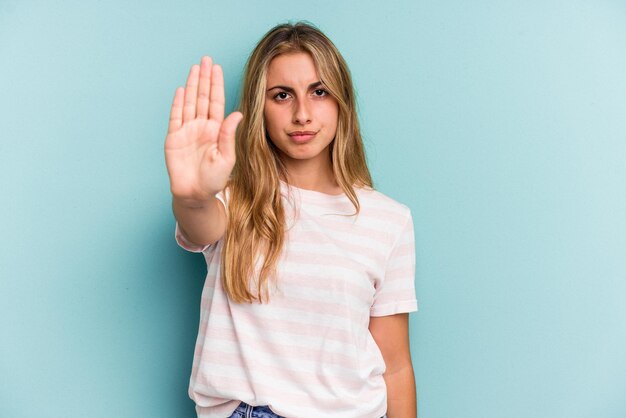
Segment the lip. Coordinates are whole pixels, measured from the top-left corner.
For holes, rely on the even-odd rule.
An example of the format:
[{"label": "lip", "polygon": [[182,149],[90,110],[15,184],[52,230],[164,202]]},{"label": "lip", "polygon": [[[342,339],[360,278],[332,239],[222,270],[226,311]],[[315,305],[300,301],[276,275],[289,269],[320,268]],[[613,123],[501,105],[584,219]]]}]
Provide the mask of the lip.
[{"label": "lip", "polygon": [[316,132],[310,131],[295,131],[288,134],[292,138],[294,142],[301,143],[311,140],[316,134]]}]

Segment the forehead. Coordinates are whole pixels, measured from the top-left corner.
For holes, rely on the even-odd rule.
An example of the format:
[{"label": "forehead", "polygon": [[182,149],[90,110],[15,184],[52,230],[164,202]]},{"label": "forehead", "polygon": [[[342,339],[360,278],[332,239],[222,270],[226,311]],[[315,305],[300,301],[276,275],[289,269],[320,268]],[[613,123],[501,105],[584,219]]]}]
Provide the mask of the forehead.
[{"label": "forehead", "polygon": [[315,64],[310,54],[302,52],[292,53],[282,54],[272,59],[268,67],[267,76],[267,80],[268,84],[273,83],[279,83],[287,85],[307,85],[319,79]]}]

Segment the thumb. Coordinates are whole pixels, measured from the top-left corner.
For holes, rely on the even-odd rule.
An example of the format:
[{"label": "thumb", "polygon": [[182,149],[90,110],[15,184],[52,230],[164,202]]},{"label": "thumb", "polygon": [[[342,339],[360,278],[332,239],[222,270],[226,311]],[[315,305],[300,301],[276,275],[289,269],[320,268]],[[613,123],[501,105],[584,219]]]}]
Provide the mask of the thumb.
[{"label": "thumb", "polygon": [[243,114],[240,112],[234,112],[225,118],[221,126],[218,139],[218,148],[221,154],[225,156],[226,158],[234,160],[235,158],[235,135],[237,127],[243,118]]}]

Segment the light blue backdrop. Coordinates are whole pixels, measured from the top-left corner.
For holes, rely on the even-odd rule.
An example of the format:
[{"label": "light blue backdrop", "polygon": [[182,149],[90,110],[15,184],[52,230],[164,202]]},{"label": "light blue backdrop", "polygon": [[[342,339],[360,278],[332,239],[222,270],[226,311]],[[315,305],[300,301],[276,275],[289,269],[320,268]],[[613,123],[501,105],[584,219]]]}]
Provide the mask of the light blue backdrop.
[{"label": "light blue backdrop", "polygon": [[228,112],[234,108],[243,65],[253,45],[271,26],[285,21],[310,20],[327,33],[343,53],[353,73],[370,163],[378,189],[413,208],[417,249],[416,287],[420,310],[411,316],[411,343],[421,418],[626,417],[626,4],[622,1],[365,1],[181,2],[71,1],[57,2],[3,0],[0,5],[0,186],[2,190],[0,272],[0,416],[10,418],[43,417],[194,417],[194,408],[187,395],[205,266],[202,258],[177,248],[163,148],[169,109],[175,88],[184,84],[190,66],[209,53],[226,71]]}]

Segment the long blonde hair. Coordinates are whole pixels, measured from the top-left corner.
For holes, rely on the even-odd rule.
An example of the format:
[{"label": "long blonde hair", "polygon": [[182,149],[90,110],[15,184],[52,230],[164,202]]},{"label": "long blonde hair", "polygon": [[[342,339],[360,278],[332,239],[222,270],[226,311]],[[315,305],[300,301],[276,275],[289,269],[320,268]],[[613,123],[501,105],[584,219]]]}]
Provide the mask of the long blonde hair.
[{"label": "long blonde hair", "polygon": [[[267,135],[264,118],[264,106],[267,71],[270,62],[279,54],[305,52],[310,54],[323,84],[338,103],[338,124],[335,137],[330,146],[330,152],[334,177],[354,206],[357,215],[361,209],[354,187],[373,187],[360,132],[354,90],[350,72],[345,61],[331,40],[312,24],[300,21],[295,24],[286,23],[275,26],[264,35],[251,54],[245,67],[239,109],[244,115],[236,134],[236,162],[226,187],[229,191],[228,210],[228,222],[221,257],[221,282],[226,293],[235,302],[252,302],[259,299],[262,304],[261,288],[269,301],[267,278],[275,276],[277,262],[281,255],[285,239],[285,214],[281,200],[280,180],[288,178],[276,148]],[[250,283],[256,283],[258,298],[250,290]]]}]

